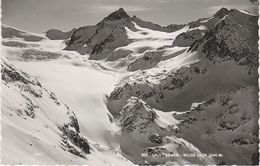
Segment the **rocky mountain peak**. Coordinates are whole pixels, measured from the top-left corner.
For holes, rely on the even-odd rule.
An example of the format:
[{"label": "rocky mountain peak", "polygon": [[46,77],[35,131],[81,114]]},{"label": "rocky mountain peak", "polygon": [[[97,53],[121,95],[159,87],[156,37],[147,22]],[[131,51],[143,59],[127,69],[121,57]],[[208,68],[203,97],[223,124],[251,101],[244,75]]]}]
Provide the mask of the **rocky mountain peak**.
[{"label": "rocky mountain peak", "polygon": [[217,17],[222,18],[229,13],[229,10],[226,8],[221,8],[220,10],[216,12],[214,16]]},{"label": "rocky mountain peak", "polygon": [[136,19],[137,17],[135,14],[132,18],[132,19]]},{"label": "rocky mountain peak", "polygon": [[[257,25],[257,17],[241,13],[241,12],[237,10],[231,9],[224,19],[217,24],[211,29],[199,40],[198,40],[191,45],[190,50],[201,50],[198,48],[202,48],[202,52],[206,55],[206,57],[212,61],[217,62],[221,62],[229,60],[233,60],[238,63],[242,65],[255,66],[257,61],[258,55],[257,44],[255,44],[258,39],[255,35],[253,28]],[[243,60],[247,62],[242,63]]]},{"label": "rocky mountain peak", "polygon": [[107,17],[106,16],[106,20],[115,21],[113,20],[127,19],[131,17],[125,12],[126,11],[122,8],[121,8],[116,11],[112,13]]}]

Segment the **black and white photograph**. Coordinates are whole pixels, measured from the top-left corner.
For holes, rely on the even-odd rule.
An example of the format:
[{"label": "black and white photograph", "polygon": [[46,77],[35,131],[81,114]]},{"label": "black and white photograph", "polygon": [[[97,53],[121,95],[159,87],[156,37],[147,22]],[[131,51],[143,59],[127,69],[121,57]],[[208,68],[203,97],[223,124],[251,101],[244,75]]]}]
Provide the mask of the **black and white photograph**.
[{"label": "black and white photograph", "polygon": [[195,165],[259,165],[259,86],[258,82],[259,52],[258,46],[259,36],[258,28],[259,0],[1,0],[1,154],[0,160],[2,165],[83,165],[94,166]]}]

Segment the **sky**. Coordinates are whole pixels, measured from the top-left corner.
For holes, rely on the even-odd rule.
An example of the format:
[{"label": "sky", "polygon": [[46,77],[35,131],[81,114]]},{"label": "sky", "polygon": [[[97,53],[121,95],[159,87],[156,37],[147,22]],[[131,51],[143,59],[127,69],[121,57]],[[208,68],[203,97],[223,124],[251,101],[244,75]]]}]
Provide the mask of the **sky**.
[{"label": "sky", "polygon": [[131,16],[135,15],[141,19],[162,25],[177,24],[187,23],[195,20],[199,18],[208,17],[212,15],[222,7],[241,9],[256,13],[258,12],[258,5],[254,2],[257,0],[1,0],[2,12],[2,23],[11,26],[16,27],[20,29],[37,33],[42,33],[50,29],[59,29],[64,31],[68,31],[74,28],[87,25],[93,25],[97,23],[112,12],[122,7],[124,8],[127,13]]}]

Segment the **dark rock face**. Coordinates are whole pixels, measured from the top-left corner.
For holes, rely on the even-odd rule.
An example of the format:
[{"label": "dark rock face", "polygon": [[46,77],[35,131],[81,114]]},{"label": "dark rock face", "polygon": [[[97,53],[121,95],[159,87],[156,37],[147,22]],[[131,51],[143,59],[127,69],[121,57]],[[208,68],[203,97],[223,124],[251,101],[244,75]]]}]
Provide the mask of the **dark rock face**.
[{"label": "dark rock face", "polygon": [[213,16],[220,18],[220,19],[227,15],[229,12],[230,11],[226,8],[222,8]]},{"label": "dark rock face", "polygon": [[[243,24],[242,26],[245,24],[249,24],[245,26],[250,32],[250,33],[254,33],[255,36],[259,36],[255,33],[257,30],[256,25],[257,20],[257,16],[247,16],[241,12],[235,9],[233,9],[229,10],[225,8],[221,8],[220,10],[215,13],[212,17],[199,19],[195,21],[188,23],[189,27],[189,29],[197,28],[201,26],[204,26],[205,29],[196,29],[196,30],[201,32],[201,36],[196,36],[196,39],[191,42],[190,43],[187,40],[187,46],[190,46],[192,43],[194,46],[195,41],[200,39],[203,37],[204,33],[209,32],[216,26],[219,25],[219,22],[226,21],[229,19],[231,19],[236,23],[240,25]],[[188,31],[184,33],[179,35],[176,39],[178,39],[172,44],[175,44],[177,46],[176,44],[178,40],[183,38],[186,36],[184,35],[189,36],[193,33],[194,36],[194,30],[188,30]],[[239,19],[241,17],[251,20],[252,21],[246,22],[244,22]],[[227,16],[229,18],[224,18]]]},{"label": "dark rock face", "polygon": [[107,17],[103,20],[107,20],[112,21],[123,19],[130,19],[130,16],[125,12],[123,8],[120,8],[120,9],[112,13]]},{"label": "dark rock face", "polygon": [[91,53],[93,56],[93,54],[97,54],[101,53],[103,49],[104,49],[106,44],[113,41],[114,39],[112,35],[109,35],[106,39],[105,37],[105,41],[104,39],[101,43],[95,45]]},{"label": "dark rock face", "polygon": [[[26,79],[26,78],[22,76],[22,74],[16,71],[15,70],[13,67],[7,64],[6,65],[4,61],[3,63],[5,64],[3,65],[2,63],[1,67],[2,79],[3,80],[7,82],[10,82],[19,81],[25,84],[34,83],[32,82],[28,79]],[[4,65],[5,65],[7,66],[5,67]]]},{"label": "dark rock face", "polygon": [[[251,51],[252,49],[248,48],[238,47],[241,46],[243,46],[244,43],[241,42],[249,42],[246,36],[241,36],[240,41],[239,46],[237,46],[232,51],[229,47],[228,44],[234,44],[232,43],[226,43],[225,40],[221,40],[221,41],[215,36],[216,34],[221,33],[219,29],[220,29],[226,25],[226,23],[225,22],[221,22],[216,28],[211,31],[204,37],[208,39],[208,42],[204,44],[203,53],[206,53],[208,58],[212,60],[214,57],[214,55],[219,55],[221,59],[231,58],[235,60],[237,63],[242,57],[242,55],[249,55],[249,56],[253,54],[254,55]],[[231,38],[233,37],[231,34],[230,36],[226,36],[230,39],[230,42],[232,42],[236,39]],[[255,61],[255,58],[253,56],[252,58],[253,62]],[[217,45],[217,50],[215,47],[213,50],[213,44],[216,48]],[[233,25],[236,26],[232,28],[238,28],[238,26]],[[219,53],[215,51],[220,51]],[[237,53],[240,52],[241,50],[241,53]],[[243,35],[243,33],[240,34]]]},{"label": "dark rock face", "polygon": [[203,36],[203,32],[200,31],[202,30],[196,29],[195,30],[187,31],[189,32],[182,33],[176,37],[176,39],[174,40],[172,45],[175,46],[186,47],[190,46],[193,42],[202,38]]},{"label": "dark rock face", "polygon": [[130,98],[127,105],[118,112],[114,113],[115,118],[120,122],[120,124],[122,132],[126,133],[130,133],[134,131],[138,131],[140,133],[145,133],[147,129],[147,127],[151,126],[151,125],[158,116],[154,110],[153,110],[147,105],[137,98]]},{"label": "dark rock face", "polygon": [[[220,63],[224,61],[230,60],[234,60],[236,62],[240,65],[245,65],[251,68],[258,65],[258,49],[257,42],[258,38],[255,34],[258,28],[257,23],[257,16],[251,16],[248,18],[248,24],[250,25],[245,25],[238,22],[237,17],[241,14],[236,10],[230,10],[227,15],[225,19],[224,19],[214,27],[205,34],[201,39],[194,42],[191,46],[189,50],[192,51],[200,50],[208,59],[215,63]],[[223,9],[221,13],[225,14],[227,10]]]},{"label": "dark rock face", "polygon": [[[189,27],[189,30],[177,36],[172,45],[175,46],[187,47],[190,46],[196,41],[200,39],[204,36],[205,32],[207,32],[211,29],[216,25],[228,14],[229,14],[229,10],[225,8],[222,8],[214,15],[212,17],[199,19],[195,21],[188,23]],[[199,29],[202,25],[203,29]]]},{"label": "dark rock face", "polygon": [[157,134],[152,134],[148,137],[151,142],[157,144],[162,144],[163,142],[163,137]]},{"label": "dark rock face", "polygon": [[[2,76],[2,80],[4,84],[13,83],[22,84],[20,85],[21,91],[26,91],[30,93],[35,97],[38,98],[42,97],[42,91],[40,90],[36,90],[31,86],[37,86],[40,88],[41,88],[41,84],[36,80],[35,79],[31,79],[26,73],[17,71],[15,68],[8,64],[3,61],[2,60],[1,70]],[[33,105],[32,108],[34,107]]]},{"label": "dark rock face", "polygon": [[47,37],[52,40],[65,40],[69,38],[72,33],[75,29],[72,30],[67,32],[64,32],[60,30],[55,29],[51,29],[46,32],[46,37]]},{"label": "dark rock face", "polygon": [[212,17],[206,18],[202,18],[195,21],[193,21],[187,24],[191,27],[188,28],[196,28],[202,25],[203,26],[207,27],[208,28],[204,30],[200,30],[203,32],[207,31],[207,30],[212,28],[222,19],[229,13],[229,10],[225,8],[223,8],[221,9],[215,13]]},{"label": "dark rock face", "polygon": [[187,25],[185,24],[169,24],[171,25],[167,25],[166,28],[167,29],[169,29],[164,31],[168,32],[173,32],[181,29]]},{"label": "dark rock face", "polygon": [[113,61],[118,59],[121,58],[125,57],[131,53],[131,51],[122,52],[122,54],[120,53],[117,54],[116,50],[115,52],[114,50],[119,47],[125,46],[132,42],[128,39],[124,29],[122,26],[118,26],[109,36],[100,43],[95,44],[95,45],[89,57],[89,59],[99,60],[100,59],[105,59],[109,61]]},{"label": "dark rock face", "polygon": [[[63,139],[63,143],[67,146],[64,146],[70,150],[68,151],[80,157],[85,158],[85,154],[90,154],[90,147],[88,143],[87,139],[80,135],[79,133],[72,130],[68,128],[68,125],[64,125],[66,126],[60,128],[60,129],[63,133],[62,137]],[[71,143],[80,149],[80,152],[79,150],[75,150],[77,149],[69,144]]]},{"label": "dark rock face", "polygon": [[72,116],[70,116],[71,123],[68,125],[72,126],[73,126],[73,128],[77,131],[75,132],[80,133],[80,130],[78,121],[74,113],[75,112],[72,112]]},{"label": "dark rock face", "polygon": [[81,48],[84,44],[88,42],[97,31],[97,27],[95,26],[83,26],[85,27],[81,27],[73,31],[70,38],[66,43],[66,46],[65,50],[77,50]]}]

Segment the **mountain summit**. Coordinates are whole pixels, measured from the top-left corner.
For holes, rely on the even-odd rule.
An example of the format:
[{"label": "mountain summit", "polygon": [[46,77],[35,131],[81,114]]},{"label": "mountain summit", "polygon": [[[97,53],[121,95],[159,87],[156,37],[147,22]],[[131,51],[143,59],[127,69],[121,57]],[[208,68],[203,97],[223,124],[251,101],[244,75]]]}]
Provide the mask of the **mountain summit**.
[{"label": "mountain summit", "polygon": [[123,19],[130,19],[130,17],[125,11],[123,8],[121,8],[116,11],[112,13],[103,20],[110,20],[111,21]]},{"label": "mountain summit", "polygon": [[119,50],[120,54],[115,50],[119,47],[126,46],[130,44],[133,40],[129,39],[127,34],[127,30],[134,32],[138,31],[137,26],[141,27],[146,28],[160,32],[166,32],[170,33],[181,29],[186,25],[170,25],[165,27],[146,21],[144,21],[136,17],[137,16],[130,17],[123,8],[119,8],[119,9],[110,14],[97,24],[93,26],[87,26],[81,27],[77,29],[72,33],[71,37],[68,41],[65,50],[77,51],[82,54],[90,54],[89,59],[93,59],[97,60],[104,59],[111,60],[113,61],[120,58],[128,56],[132,52],[128,51],[120,51]]},{"label": "mountain summit", "polygon": [[75,50],[82,54],[86,54],[86,53],[90,54],[90,59],[103,59],[108,57],[107,54],[111,51],[120,46],[129,45],[130,41],[127,37],[126,32],[125,26],[126,27],[132,30],[135,30],[134,24],[132,22],[131,17],[127,14],[123,8],[121,8],[116,11],[112,13],[97,24],[93,26],[87,26],[76,29],[72,34],[70,39],[67,44],[66,50]]},{"label": "mountain summit", "polygon": [[221,8],[220,10],[216,12],[214,16],[217,17],[222,18],[229,13],[229,10],[226,8]]}]

